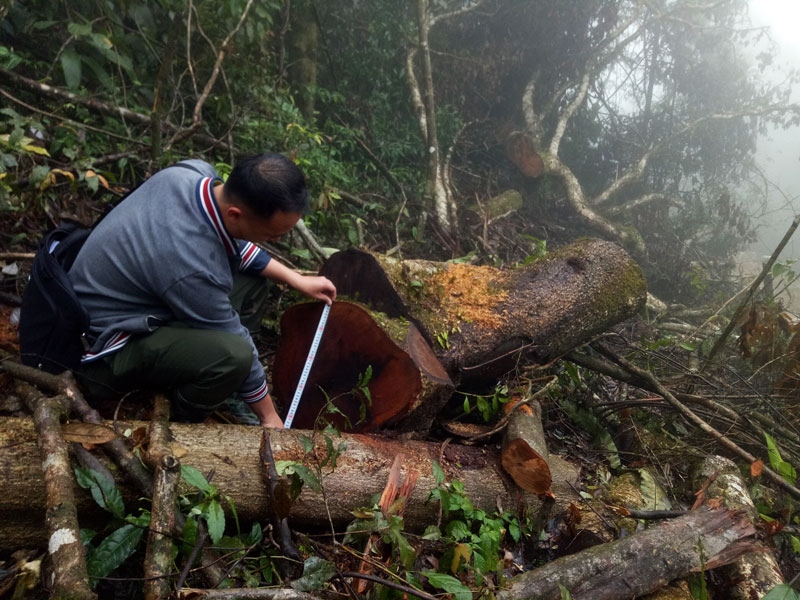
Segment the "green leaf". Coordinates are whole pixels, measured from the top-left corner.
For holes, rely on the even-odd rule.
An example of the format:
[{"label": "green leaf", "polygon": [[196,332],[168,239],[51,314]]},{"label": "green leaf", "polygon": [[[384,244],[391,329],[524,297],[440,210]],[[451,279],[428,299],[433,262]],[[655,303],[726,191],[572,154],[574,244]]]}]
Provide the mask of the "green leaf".
[{"label": "green leaf", "polygon": [[66,85],[69,89],[74,90],[80,86],[82,75],[82,63],[80,55],[72,49],[67,48],[61,55],[60,59]]},{"label": "green leaf", "polygon": [[791,484],[793,484],[797,478],[797,473],[793,465],[783,460],[775,441],[769,434],[765,433],[765,437],[768,448],[768,454],[771,467],[781,475],[785,480]]},{"label": "green leaf", "polygon": [[323,492],[321,483],[315,474],[306,466],[299,464],[295,464],[293,468],[295,473],[300,477],[302,481],[314,491],[319,493]]},{"label": "green leaf", "polygon": [[68,32],[75,37],[82,37],[91,34],[92,28],[90,24],[85,24],[70,22],[67,27]]},{"label": "green leaf", "polygon": [[429,584],[438,589],[441,589],[448,593],[453,594],[456,600],[472,600],[472,593],[470,589],[454,577],[446,574],[437,573],[433,571],[427,571],[423,573],[427,577]]},{"label": "green leaf", "polygon": [[210,485],[204,475],[194,467],[182,464],[181,467],[181,474],[183,479],[190,485],[210,495],[214,493],[215,489]]},{"label": "green leaf", "polygon": [[225,526],[225,516],[222,508],[218,501],[212,500],[209,504],[207,509],[205,512],[205,517],[208,527],[208,532],[211,539],[214,544],[218,544],[224,532]]},{"label": "green leaf", "polygon": [[791,546],[793,551],[796,555],[800,555],[800,540],[797,536],[791,535],[790,534],[789,538]]},{"label": "green leaf", "polygon": [[457,541],[468,539],[470,531],[466,524],[460,520],[454,520],[447,525],[445,530],[447,535]]},{"label": "green leaf", "polygon": [[437,486],[441,485],[445,480],[445,474],[443,469],[438,461],[432,461],[432,470]]},{"label": "green leaf", "polygon": [[90,578],[101,578],[105,577],[120,565],[135,552],[144,530],[136,526],[128,524],[116,530],[103,540],[87,557],[87,570]]},{"label": "green leaf", "polygon": [[786,584],[780,584],[763,596],[762,600],[800,600],[800,594],[788,585]]},{"label": "green leaf", "polygon": [[561,600],[572,600],[572,597],[569,591],[566,587],[561,584],[559,584],[559,588],[560,592]]},{"label": "green leaf", "polygon": [[96,471],[82,467],[75,467],[74,471],[78,485],[85,489],[89,489],[95,502],[102,508],[117,517],[121,519],[125,517],[125,512],[124,501],[120,492],[113,481],[109,481],[104,475]]},{"label": "green leaf", "polygon": [[262,529],[260,523],[256,522],[253,524],[250,532],[245,539],[244,542],[247,546],[252,546],[260,543],[263,538],[263,534]]},{"label": "green leaf", "polygon": [[336,568],[332,562],[316,557],[311,557],[305,560],[302,576],[290,584],[293,589],[302,592],[311,592],[319,589],[336,574]]}]

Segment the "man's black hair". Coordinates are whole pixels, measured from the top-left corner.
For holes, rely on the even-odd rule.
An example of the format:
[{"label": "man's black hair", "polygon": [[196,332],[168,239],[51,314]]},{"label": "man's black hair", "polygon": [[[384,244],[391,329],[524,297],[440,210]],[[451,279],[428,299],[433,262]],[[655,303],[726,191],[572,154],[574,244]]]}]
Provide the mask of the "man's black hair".
[{"label": "man's black hair", "polygon": [[301,169],[288,158],[280,154],[268,152],[237,161],[225,184],[226,193],[261,217],[267,219],[277,212],[304,213],[308,208],[308,195],[304,175]]}]

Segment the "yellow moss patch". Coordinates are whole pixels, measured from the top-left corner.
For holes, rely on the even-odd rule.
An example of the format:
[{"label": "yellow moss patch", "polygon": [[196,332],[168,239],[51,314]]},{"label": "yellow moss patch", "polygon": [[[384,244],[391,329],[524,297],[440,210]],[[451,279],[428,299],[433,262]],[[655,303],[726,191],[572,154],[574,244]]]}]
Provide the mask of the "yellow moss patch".
[{"label": "yellow moss patch", "polygon": [[496,306],[507,299],[509,293],[502,288],[501,282],[505,276],[503,272],[491,267],[455,263],[447,265],[447,269],[434,274],[432,282],[443,290],[442,299],[442,308],[446,313],[448,321],[453,322],[457,320],[472,322],[484,327],[499,327],[503,321],[502,315],[497,313]]}]

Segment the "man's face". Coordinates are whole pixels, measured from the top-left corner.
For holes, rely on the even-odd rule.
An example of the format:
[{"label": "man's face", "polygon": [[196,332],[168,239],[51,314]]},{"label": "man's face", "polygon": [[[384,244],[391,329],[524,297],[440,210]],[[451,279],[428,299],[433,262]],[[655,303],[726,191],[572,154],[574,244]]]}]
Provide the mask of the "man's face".
[{"label": "man's face", "polygon": [[234,226],[230,228],[230,232],[234,237],[257,243],[277,241],[292,229],[301,217],[301,213],[285,212],[277,212],[267,219],[255,215],[245,209],[235,218]]}]

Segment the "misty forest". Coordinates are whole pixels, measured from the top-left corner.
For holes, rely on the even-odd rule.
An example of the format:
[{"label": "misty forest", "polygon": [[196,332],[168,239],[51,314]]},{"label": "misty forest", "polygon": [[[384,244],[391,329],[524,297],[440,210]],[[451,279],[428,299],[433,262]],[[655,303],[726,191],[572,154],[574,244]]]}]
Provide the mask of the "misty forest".
[{"label": "misty forest", "polygon": [[[746,271],[737,257],[753,243],[769,197],[777,192],[756,152],[772,133],[800,126],[800,107],[791,100],[798,72],[775,72],[778,49],[768,30],[753,24],[746,0],[152,0],[7,0],[0,4],[0,496],[0,598],[288,598],[709,599],[800,599],[800,418],[800,319],[790,311],[788,292],[797,277],[782,252],[800,221],[787,219],[770,255]],[[65,218],[89,226],[150,175],[184,158],[202,158],[225,178],[240,158],[266,151],[284,153],[305,171],[312,207],[288,236],[264,246],[277,260],[304,273],[325,273],[339,289],[294,424],[282,430],[245,426],[218,413],[198,425],[170,421],[169,403],[160,391],[136,392],[113,403],[90,405],[71,373],[49,374],[21,364],[17,330],[20,306],[38,241]],[[278,408],[287,414],[322,308],[277,285],[256,341]]]}]

